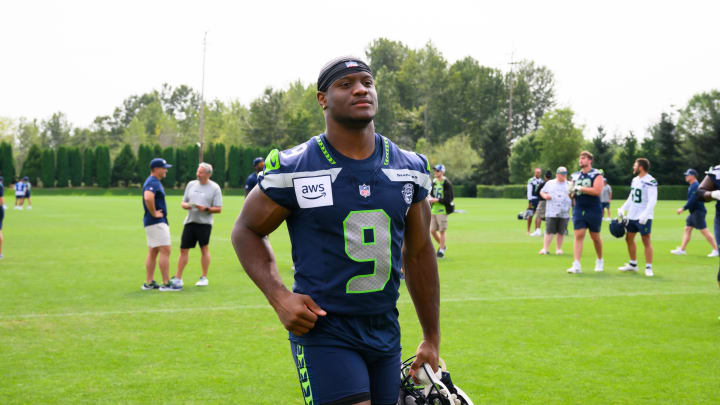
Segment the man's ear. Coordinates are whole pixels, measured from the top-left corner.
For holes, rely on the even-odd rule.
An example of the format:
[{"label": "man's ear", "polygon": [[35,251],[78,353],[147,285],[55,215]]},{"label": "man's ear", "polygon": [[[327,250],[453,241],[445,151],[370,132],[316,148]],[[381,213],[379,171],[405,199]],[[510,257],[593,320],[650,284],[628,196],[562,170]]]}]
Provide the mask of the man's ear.
[{"label": "man's ear", "polygon": [[327,102],[326,93],[324,92],[318,91],[317,94],[317,99],[319,106],[320,104],[323,110],[327,109]]}]

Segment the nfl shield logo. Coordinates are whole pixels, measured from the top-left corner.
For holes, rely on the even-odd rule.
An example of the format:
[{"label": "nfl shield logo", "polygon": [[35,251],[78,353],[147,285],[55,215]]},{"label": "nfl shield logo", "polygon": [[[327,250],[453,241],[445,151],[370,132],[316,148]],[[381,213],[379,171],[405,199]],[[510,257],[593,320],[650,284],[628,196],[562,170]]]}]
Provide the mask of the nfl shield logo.
[{"label": "nfl shield logo", "polygon": [[359,186],[359,193],[362,197],[366,198],[370,196],[371,195],[370,186],[365,184],[363,184]]}]

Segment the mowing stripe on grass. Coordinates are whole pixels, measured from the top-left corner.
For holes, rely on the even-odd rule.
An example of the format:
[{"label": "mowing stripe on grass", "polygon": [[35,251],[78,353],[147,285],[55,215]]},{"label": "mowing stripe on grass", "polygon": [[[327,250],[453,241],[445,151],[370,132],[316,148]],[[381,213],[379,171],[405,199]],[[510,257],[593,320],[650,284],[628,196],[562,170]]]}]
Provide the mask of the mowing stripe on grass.
[{"label": "mowing stripe on grass", "polygon": [[[216,307],[201,307],[154,309],[142,309],[122,311],[111,311],[56,313],[37,313],[10,315],[0,315],[0,320],[14,320],[53,317],[102,316],[143,314],[206,311],[226,311],[248,309],[270,309],[269,304],[257,304],[253,305],[239,305]],[[486,297],[454,297],[441,299],[441,303],[484,302],[493,302],[515,300],[544,300],[567,299],[581,299],[627,297],[660,296],[693,295],[703,295],[716,294],[716,291],[680,291],[658,292],[636,292],[601,294],[577,294],[552,296],[548,295],[526,296]],[[402,299],[397,302],[404,305],[413,304],[410,300]]]}]

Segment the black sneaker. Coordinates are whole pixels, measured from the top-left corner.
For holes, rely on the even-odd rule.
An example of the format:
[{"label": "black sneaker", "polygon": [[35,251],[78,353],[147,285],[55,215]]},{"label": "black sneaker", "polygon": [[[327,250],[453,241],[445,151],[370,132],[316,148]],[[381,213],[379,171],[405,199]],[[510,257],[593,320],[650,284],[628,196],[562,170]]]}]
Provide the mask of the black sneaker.
[{"label": "black sneaker", "polygon": [[151,283],[144,283],[141,288],[143,290],[149,290],[158,289],[160,286],[154,281],[156,280],[152,280]]},{"label": "black sneaker", "polygon": [[167,284],[163,284],[159,286],[159,291],[180,291],[184,288],[183,287],[175,284],[173,282],[169,281]]},{"label": "black sneaker", "polygon": [[438,249],[437,253],[437,257],[439,258],[443,258],[445,254],[445,249]]}]

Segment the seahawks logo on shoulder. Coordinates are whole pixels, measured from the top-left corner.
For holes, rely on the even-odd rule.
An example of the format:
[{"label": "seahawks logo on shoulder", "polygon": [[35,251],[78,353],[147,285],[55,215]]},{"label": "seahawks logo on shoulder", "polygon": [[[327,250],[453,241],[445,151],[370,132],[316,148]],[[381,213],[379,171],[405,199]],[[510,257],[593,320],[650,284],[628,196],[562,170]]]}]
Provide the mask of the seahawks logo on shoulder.
[{"label": "seahawks logo on shoulder", "polygon": [[276,170],[280,168],[279,153],[278,149],[272,149],[265,160],[265,169],[263,173],[264,174],[269,171]]}]

